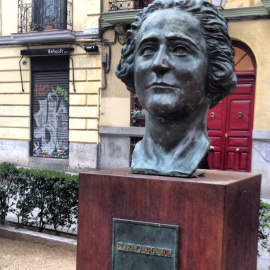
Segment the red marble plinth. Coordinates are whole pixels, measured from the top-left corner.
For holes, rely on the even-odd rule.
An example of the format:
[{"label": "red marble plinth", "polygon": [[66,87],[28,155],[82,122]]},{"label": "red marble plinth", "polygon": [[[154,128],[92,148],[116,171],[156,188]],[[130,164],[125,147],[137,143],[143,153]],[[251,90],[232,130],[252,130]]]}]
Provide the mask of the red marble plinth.
[{"label": "red marble plinth", "polygon": [[204,176],[196,178],[184,178],[131,174],[130,168],[80,173],[79,196],[78,241],[77,270],[106,270],[111,269],[112,259],[112,222],[114,218],[175,225],[179,226],[179,241],[178,270],[256,270],[257,244],[260,191],[261,176],[257,174],[216,171],[206,171]]}]

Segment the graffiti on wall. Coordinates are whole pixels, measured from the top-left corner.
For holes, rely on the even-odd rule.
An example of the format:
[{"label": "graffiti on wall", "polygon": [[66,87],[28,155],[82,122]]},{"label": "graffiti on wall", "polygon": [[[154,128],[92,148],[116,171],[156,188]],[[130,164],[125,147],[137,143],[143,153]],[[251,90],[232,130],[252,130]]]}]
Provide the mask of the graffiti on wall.
[{"label": "graffiti on wall", "polygon": [[55,88],[49,85],[36,84],[34,89],[35,97],[35,101],[33,117],[34,118],[33,129],[33,156],[52,158],[61,158],[65,159],[68,158],[68,95],[68,91],[58,86]]}]

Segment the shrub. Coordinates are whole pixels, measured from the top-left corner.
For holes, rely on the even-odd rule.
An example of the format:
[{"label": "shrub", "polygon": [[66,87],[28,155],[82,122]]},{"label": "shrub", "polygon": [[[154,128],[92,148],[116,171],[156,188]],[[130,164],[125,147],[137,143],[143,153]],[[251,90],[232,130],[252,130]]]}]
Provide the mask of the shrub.
[{"label": "shrub", "polygon": [[42,170],[34,169],[32,172],[32,179],[33,179],[30,193],[35,201],[35,205],[39,210],[39,212],[35,218],[34,225],[38,226],[40,232],[48,225],[53,225],[56,232],[59,226],[71,227],[71,225],[76,223],[73,217],[76,217],[76,213],[78,206],[78,176],[70,175],[62,172],[46,170]]},{"label": "shrub", "polygon": [[4,224],[5,223],[5,219],[8,211],[7,196],[7,193],[5,189],[0,185],[0,224]]},{"label": "shrub", "polygon": [[11,199],[16,195],[18,190],[17,179],[17,169],[15,165],[10,163],[5,162],[0,164],[0,224],[4,224],[6,216],[8,212],[8,211],[12,211],[12,206],[14,205],[14,201]]},{"label": "shrub", "polygon": [[13,213],[16,214],[18,222],[18,226],[21,227],[28,224],[28,221],[31,213],[34,209],[36,207],[35,203],[35,199],[31,192],[32,192],[31,185],[32,187],[33,178],[32,180],[31,170],[23,168],[19,168],[18,171],[17,179],[18,191],[14,199],[16,202],[16,206],[14,210],[13,208]]},{"label": "shrub", "polygon": [[[5,162],[0,164],[0,223],[4,224],[6,216],[9,211],[15,213],[17,217],[19,226],[30,225],[36,225],[41,233],[47,225],[52,225],[56,233],[58,233],[57,229],[62,225],[68,228],[77,223],[78,211],[78,187],[79,179],[78,175],[71,175],[63,172],[41,169],[29,169],[21,168],[17,169],[15,165]],[[268,242],[270,234],[270,205],[261,201],[260,206],[260,220],[258,234],[258,242],[260,247],[270,252],[270,246]],[[34,215],[33,210],[38,208],[38,214]]]},{"label": "shrub", "polygon": [[[8,163],[2,163],[0,166],[0,222],[4,223],[8,211],[12,212],[16,214],[19,226],[30,225],[36,225],[41,233],[47,225],[52,225],[56,233],[59,226],[64,226],[68,228],[77,223],[78,207],[78,175],[72,175],[62,172],[52,170],[16,168],[15,165]],[[35,216],[34,209],[38,212]]]},{"label": "shrub", "polygon": [[259,221],[258,240],[259,246],[260,246],[262,250],[266,250],[266,251],[270,252],[269,238],[270,234],[270,204],[268,204],[262,201],[260,201],[260,212]]}]

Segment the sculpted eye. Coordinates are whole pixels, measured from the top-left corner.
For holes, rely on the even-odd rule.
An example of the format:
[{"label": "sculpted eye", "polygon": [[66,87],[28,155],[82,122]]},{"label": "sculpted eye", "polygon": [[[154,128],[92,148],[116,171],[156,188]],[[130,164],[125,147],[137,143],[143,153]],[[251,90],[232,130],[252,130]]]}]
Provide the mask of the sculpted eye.
[{"label": "sculpted eye", "polygon": [[173,47],[172,51],[175,55],[180,56],[185,56],[191,54],[190,50],[185,47],[186,46],[179,45],[174,47]]},{"label": "sculpted eye", "polygon": [[145,56],[149,56],[154,54],[156,50],[155,49],[153,46],[147,46],[143,48],[142,47],[141,54],[141,55]]}]

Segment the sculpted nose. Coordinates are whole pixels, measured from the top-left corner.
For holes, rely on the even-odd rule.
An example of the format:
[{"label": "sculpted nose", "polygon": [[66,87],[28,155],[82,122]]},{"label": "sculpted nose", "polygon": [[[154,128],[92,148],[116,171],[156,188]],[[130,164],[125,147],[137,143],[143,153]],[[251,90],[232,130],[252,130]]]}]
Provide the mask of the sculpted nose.
[{"label": "sculpted nose", "polygon": [[157,56],[153,63],[151,67],[154,72],[159,76],[163,76],[164,74],[170,70],[170,66],[168,61],[166,55],[161,52],[157,55]]}]

